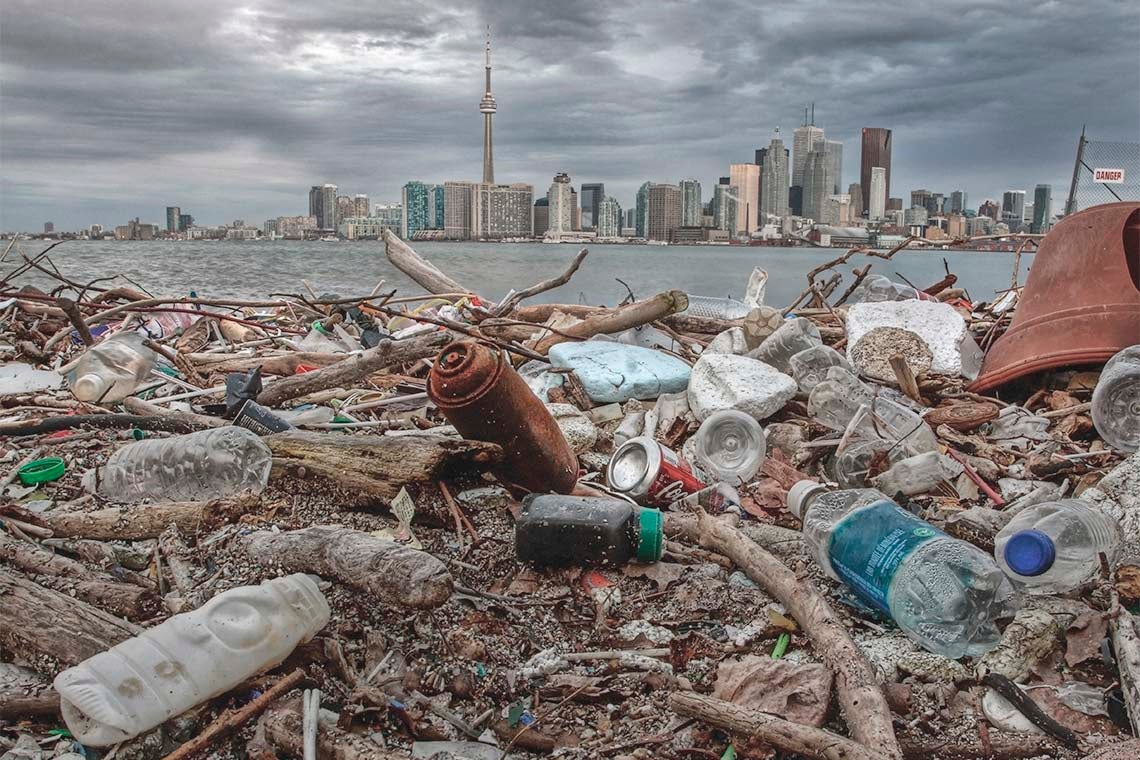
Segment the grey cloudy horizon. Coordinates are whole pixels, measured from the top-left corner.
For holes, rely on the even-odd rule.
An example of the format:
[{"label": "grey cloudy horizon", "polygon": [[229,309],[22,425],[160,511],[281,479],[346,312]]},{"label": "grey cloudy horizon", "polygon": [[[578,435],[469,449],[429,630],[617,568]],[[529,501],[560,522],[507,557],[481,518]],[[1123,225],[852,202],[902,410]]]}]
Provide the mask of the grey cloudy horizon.
[{"label": "grey cloudy horizon", "polygon": [[376,203],[398,202],[405,181],[477,180],[481,173],[482,46],[486,23],[493,33],[496,181],[532,183],[541,196],[556,172],[569,172],[575,185],[599,181],[626,208],[640,183],[700,179],[706,199],[730,163],[750,162],[778,126],[786,142],[814,100],[817,125],[844,144],[843,185],[858,181],[860,129],[868,125],[893,129],[891,195],[906,198],[912,189],[967,190],[971,207],[1006,190],[1053,184],[1055,208],[1066,193],[1081,124],[1095,140],[1136,140],[1140,127],[1140,6],[1125,2],[946,1],[933,7],[883,0],[850,3],[810,0],[782,3],[577,0],[573,3],[514,0],[318,3],[283,0],[156,2],[137,0],[7,0],[0,8],[0,230],[37,230],[49,219],[61,230],[125,223],[129,217],[162,224],[165,206],[176,205],[206,225],[307,213],[308,187],[333,181],[343,194],[365,193]]}]

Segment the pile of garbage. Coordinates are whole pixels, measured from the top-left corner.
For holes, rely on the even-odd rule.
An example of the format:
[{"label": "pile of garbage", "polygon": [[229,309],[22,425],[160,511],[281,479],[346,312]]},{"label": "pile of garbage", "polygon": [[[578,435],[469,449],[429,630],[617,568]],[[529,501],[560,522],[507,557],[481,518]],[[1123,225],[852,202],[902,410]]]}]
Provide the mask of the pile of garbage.
[{"label": "pile of garbage", "polygon": [[[610,307],[523,302],[569,281],[587,255],[583,250],[563,275],[491,302],[465,288],[389,233],[386,253],[427,295],[372,290],[366,297],[302,294],[247,301],[162,296],[68,279],[42,254],[6,276],[0,298],[0,758],[320,757],[341,758],[1021,758],[1136,757],[1140,701],[1140,344],[1122,348],[1111,360],[1040,372],[983,392],[987,351],[1016,323],[1021,286],[973,302],[951,275],[923,290],[870,271],[842,269],[855,250],[808,274],[805,293],[785,309],[764,304],[765,272],[753,272],[744,301],[671,291]],[[52,293],[15,282],[31,268],[59,279]]]}]

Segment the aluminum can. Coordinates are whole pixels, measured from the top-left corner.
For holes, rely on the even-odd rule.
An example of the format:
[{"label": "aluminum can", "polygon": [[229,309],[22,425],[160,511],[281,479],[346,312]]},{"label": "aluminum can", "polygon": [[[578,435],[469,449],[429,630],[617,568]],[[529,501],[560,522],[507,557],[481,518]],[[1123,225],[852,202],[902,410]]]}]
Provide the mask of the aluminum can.
[{"label": "aluminum can", "polygon": [[628,496],[641,503],[664,507],[688,494],[695,493],[709,487],[704,475],[676,453],[647,435],[631,439],[615,450],[607,469],[607,484],[613,490]]}]

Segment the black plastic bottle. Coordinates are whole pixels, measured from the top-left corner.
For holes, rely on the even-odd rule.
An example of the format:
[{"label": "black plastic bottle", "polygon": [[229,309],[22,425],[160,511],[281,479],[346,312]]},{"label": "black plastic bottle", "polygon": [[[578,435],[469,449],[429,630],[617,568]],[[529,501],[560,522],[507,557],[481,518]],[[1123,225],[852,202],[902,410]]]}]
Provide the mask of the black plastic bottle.
[{"label": "black plastic bottle", "polygon": [[663,549],[663,519],[659,510],[639,507],[619,499],[577,497],[554,494],[531,494],[524,499],[521,513],[515,525],[516,552],[519,560],[537,566],[557,567],[574,566],[618,566],[634,560],[641,562],[655,562],[660,559]]}]

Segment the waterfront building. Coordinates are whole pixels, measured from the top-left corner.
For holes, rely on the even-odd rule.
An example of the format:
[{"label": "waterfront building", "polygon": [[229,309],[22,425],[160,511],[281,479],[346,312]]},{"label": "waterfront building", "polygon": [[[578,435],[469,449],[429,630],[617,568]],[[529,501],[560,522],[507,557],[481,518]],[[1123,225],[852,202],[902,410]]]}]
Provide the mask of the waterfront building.
[{"label": "waterfront building", "polygon": [[1003,193],[1001,212],[1001,221],[1007,224],[1011,230],[1017,230],[1024,222],[1025,190],[1008,190]]},{"label": "waterfront building", "polygon": [[564,171],[555,175],[547,194],[548,206],[548,225],[545,232],[545,236],[556,238],[572,232],[573,228],[573,216],[574,200],[572,192],[571,178]]},{"label": "waterfront building", "polygon": [[870,195],[868,207],[868,220],[880,220],[885,218],[886,206],[886,170],[882,167],[872,167],[871,174]]},{"label": "waterfront building", "polygon": [[931,191],[924,189],[910,191],[910,207],[921,207],[926,209],[930,214],[929,201],[933,194]]},{"label": "waterfront building", "polygon": [[496,102],[491,91],[491,63],[490,56],[491,52],[490,31],[488,26],[485,50],[485,92],[479,106],[479,110],[484,116],[484,131],[483,142],[484,154],[482,183],[489,185],[494,184],[492,135],[492,118],[497,109]]},{"label": "waterfront building", "polygon": [[444,183],[444,238],[451,240],[469,240],[472,236],[471,218],[475,183],[463,181],[449,181]]},{"label": "waterfront building", "polygon": [[628,228],[635,228],[636,224],[636,218],[635,220],[636,211],[634,208],[630,208],[625,211],[625,219],[623,227]]},{"label": "waterfront building", "polygon": [[533,205],[533,186],[525,183],[512,183],[507,185],[480,183],[475,187],[474,196],[472,226],[472,235],[481,240],[496,240],[506,238],[530,237],[533,229],[532,209]]},{"label": "waterfront building", "polygon": [[432,228],[429,222],[429,206],[432,194],[428,185],[420,181],[411,181],[402,186],[401,195],[402,217],[399,230],[400,237],[406,240],[410,240],[416,231]]},{"label": "waterfront building", "polygon": [[979,214],[979,215],[972,217],[966,219],[966,232],[968,236],[988,235],[993,234],[995,221],[991,216]]},{"label": "waterfront building", "polygon": [[166,231],[170,233],[179,231],[179,219],[181,215],[181,211],[180,207],[174,206],[168,206],[166,209]]},{"label": "waterfront building", "polygon": [[276,219],[267,219],[263,225],[263,235],[268,238],[274,238],[278,236],[278,227]]},{"label": "waterfront building", "polygon": [[581,231],[582,227],[581,222],[581,208],[579,205],[578,195],[576,190],[572,185],[570,190],[571,202],[571,229],[574,231]]},{"label": "waterfront building", "polygon": [[377,219],[379,224],[398,233],[402,226],[403,214],[403,208],[402,204],[377,204],[373,212],[369,215],[356,218],[373,218]]},{"label": "waterfront building", "polygon": [[[860,185],[864,188],[869,188],[871,180],[871,168],[878,166],[885,170],[885,180],[886,196],[890,199],[891,156],[892,140],[892,134],[891,129],[866,127],[862,129]],[[862,214],[866,214],[869,209],[869,193],[864,193]]]},{"label": "waterfront building", "polygon": [[43,231],[45,235],[54,233],[54,223],[49,221],[44,223],[43,227]]},{"label": "waterfront building", "polygon": [[601,203],[605,199],[604,183],[583,183],[581,187],[581,229],[589,230],[597,227]]},{"label": "waterfront building", "polygon": [[818,221],[823,219],[825,202],[834,193],[834,184],[830,175],[831,169],[831,158],[827,153],[825,141],[820,140],[808,154],[805,164],[802,179],[803,184],[801,216]]},{"label": "waterfront building", "polygon": [[186,230],[194,225],[194,217],[190,214],[179,214],[178,230],[181,232]]},{"label": "waterfront building", "polygon": [[390,229],[394,232],[398,232],[402,225],[402,216],[399,206],[378,206],[377,211],[383,209],[385,213],[372,216],[350,217],[344,218],[338,228],[338,234],[349,240],[372,240],[381,238],[385,229]]},{"label": "waterfront building", "polygon": [[158,225],[141,223],[138,217],[124,225],[116,226],[114,232],[115,240],[152,240],[156,239],[159,230]]},{"label": "waterfront building", "polygon": [[738,199],[733,186],[726,183],[720,183],[714,187],[713,208],[713,226],[717,229],[727,232],[730,236],[735,237],[737,229],[737,219]]},{"label": "waterfront building", "polygon": [[99,224],[92,224],[89,229],[89,237],[93,239],[98,239],[103,236],[104,230],[103,225]]},{"label": "waterfront building", "polygon": [[336,223],[338,215],[337,188],[336,184],[325,184],[319,188],[320,202],[320,213],[318,216],[318,223],[321,230],[334,231],[336,228]]},{"label": "waterfront building", "polygon": [[1038,184],[1035,189],[1033,208],[1031,232],[1038,234],[1044,234],[1049,230],[1052,214],[1051,184]]},{"label": "waterfront building", "polygon": [[647,239],[652,240],[669,241],[673,229],[681,226],[681,191],[677,185],[661,184],[654,184],[648,189],[647,198]]},{"label": "waterfront building", "polygon": [[241,241],[248,240],[254,240],[258,238],[259,232],[258,228],[242,225],[235,225],[226,229],[224,236],[226,240],[237,240]]},{"label": "waterfront building", "polygon": [[622,218],[622,210],[617,200],[613,196],[608,196],[599,203],[599,208],[596,229],[598,238],[614,238],[621,236]]},{"label": "waterfront building", "polygon": [[648,192],[654,183],[646,182],[640,186],[636,196],[635,207],[636,211],[635,222],[635,233],[638,238],[645,238],[647,235],[648,223]]},{"label": "waterfront building", "polygon": [[747,237],[757,230],[758,226],[757,222],[760,211],[759,197],[760,179],[760,167],[753,163],[730,164],[730,184],[737,199],[736,230],[732,231]]},{"label": "waterfront building", "polygon": [[349,196],[337,196],[336,201],[336,223],[338,227],[341,221],[346,218],[353,216],[355,211],[355,204],[353,198]]},{"label": "waterfront building", "polygon": [[968,200],[968,196],[965,191],[955,190],[950,193],[949,212],[953,214],[962,214],[966,211]]},{"label": "waterfront building", "polygon": [[276,231],[278,236],[287,239],[302,239],[315,236],[319,228],[317,218],[311,214],[307,216],[283,216],[276,219]]},{"label": "waterfront building", "polygon": [[541,197],[535,200],[533,211],[533,236],[539,238],[543,237],[549,228],[549,201],[548,197]]},{"label": "waterfront building", "polygon": [[779,129],[777,127],[764,158],[762,186],[763,192],[760,207],[760,218],[766,222],[768,216],[785,217],[789,213],[789,176],[788,153],[780,136]]},{"label": "waterfront building", "polygon": [[702,207],[701,186],[699,181],[695,179],[685,179],[680,182],[682,213],[682,226],[691,227],[701,227]]},{"label": "waterfront building", "polygon": [[821,211],[821,222],[828,225],[849,226],[853,224],[855,220],[851,205],[851,197],[847,194],[832,194],[824,201]]},{"label": "waterfront building", "polygon": [[358,217],[367,217],[371,213],[371,209],[369,196],[362,194],[357,194],[353,196],[353,216]]},{"label": "waterfront building", "polygon": [[428,187],[428,219],[431,229],[440,230],[444,230],[445,208],[445,193],[443,185],[433,184]]}]

